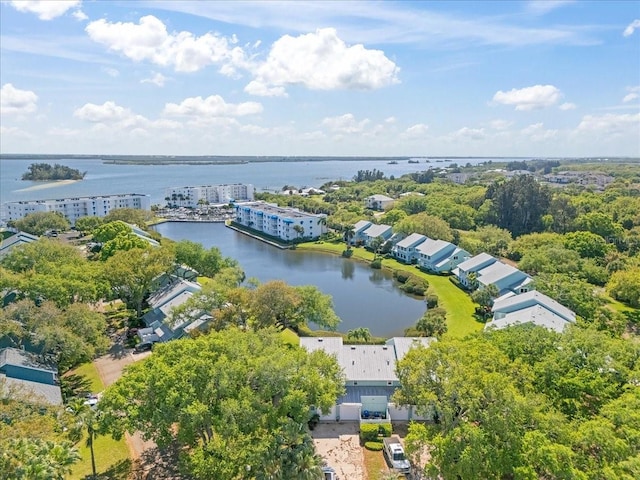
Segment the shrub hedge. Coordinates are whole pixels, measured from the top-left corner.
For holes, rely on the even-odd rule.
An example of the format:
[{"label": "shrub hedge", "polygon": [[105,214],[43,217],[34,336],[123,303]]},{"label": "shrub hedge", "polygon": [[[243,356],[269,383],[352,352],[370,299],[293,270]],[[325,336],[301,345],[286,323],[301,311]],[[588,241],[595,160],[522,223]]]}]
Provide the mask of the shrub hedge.
[{"label": "shrub hedge", "polygon": [[365,448],[371,451],[381,451],[383,448],[383,443],[378,441],[369,441],[364,443]]},{"label": "shrub hedge", "polygon": [[360,437],[362,442],[373,442],[377,441],[378,437],[379,429],[377,424],[364,424],[360,426]]}]

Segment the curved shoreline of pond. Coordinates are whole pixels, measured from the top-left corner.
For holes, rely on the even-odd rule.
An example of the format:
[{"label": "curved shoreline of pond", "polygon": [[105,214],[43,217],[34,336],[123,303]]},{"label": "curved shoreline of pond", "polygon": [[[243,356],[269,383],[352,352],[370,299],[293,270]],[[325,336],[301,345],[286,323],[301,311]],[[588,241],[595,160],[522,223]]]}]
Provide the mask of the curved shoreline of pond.
[{"label": "curved shoreline of pond", "polygon": [[[382,269],[390,272],[403,271],[417,276],[426,280],[429,284],[430,293],[437,295],[439,299],[439,305],[447,311],[448,336],[460,338],[484,328],[484,324],[474,319],[475,305],[468,294],[461,290],[450,281],[448,276],[424,272],[413,265],[404,264],[394,259],[382,259]],[[341,249],[344,245],[321,241],[298,244],[297,249],[310,252],[331,254],[341,256]],[[364,263],[369,263],[373,260],[374,254],[362,248],[352,248],[354,254],[348,259],[354,259]]]}]

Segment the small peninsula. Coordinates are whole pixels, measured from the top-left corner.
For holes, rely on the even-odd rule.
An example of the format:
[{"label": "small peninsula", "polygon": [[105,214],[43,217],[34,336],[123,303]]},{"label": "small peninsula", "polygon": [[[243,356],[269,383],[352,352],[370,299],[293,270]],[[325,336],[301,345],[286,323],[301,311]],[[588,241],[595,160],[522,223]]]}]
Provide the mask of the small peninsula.
[{"label": "small peninsula", "polygon": [[47,163],[33,163],[28,167],[28,171],[22,175],[22,180],[35,181],[75,180],[82,180],[87,172],[81,172],[77,169],[73,169],[69,167],[59,164],[52,165]]}]

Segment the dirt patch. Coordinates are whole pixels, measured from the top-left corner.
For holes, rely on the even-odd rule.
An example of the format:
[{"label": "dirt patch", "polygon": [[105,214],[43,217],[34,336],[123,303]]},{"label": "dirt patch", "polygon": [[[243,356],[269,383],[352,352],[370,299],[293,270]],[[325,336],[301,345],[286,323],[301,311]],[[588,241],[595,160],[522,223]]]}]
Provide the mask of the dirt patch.
[{"label": "dirt patch", "polygon": [[366,474],[364,468],[364,459],[362,449],[359,442],[358,423],[339,423],[319,423],[312,432],[315,446],[318,453],[326,462],[330,466],[334,468],[340,480],[362,480],[366,479]]}]

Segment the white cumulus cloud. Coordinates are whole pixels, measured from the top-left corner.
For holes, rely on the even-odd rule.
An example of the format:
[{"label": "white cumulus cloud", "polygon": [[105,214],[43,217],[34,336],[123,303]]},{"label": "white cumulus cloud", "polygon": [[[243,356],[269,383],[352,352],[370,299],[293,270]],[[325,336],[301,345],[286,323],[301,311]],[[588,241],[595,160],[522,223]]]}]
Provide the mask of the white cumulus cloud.
[{"label": "white cumulus cloud", "polygon": [[483,128],[478,128],[480,129],[475,128],[463,127],[452,134],[452,139],[458,139],[481,140],[485,138],[485,132]]},{"label": "white cumulus cloud", "polygon": [[236,66],[246,66],[245,54],[240,47],[234,47],[235,40],[210,33],[198,36],[186,31],[175,33],[168,33],[164,23],[153,15],[140,17],[139,23],[123,22],[112,23],[102,19],[91,22],[86,26],[86,31],[91,39],[106,46],[111,50],[120,53],[137,62],[147,61],[162,66],[169,66],[180,72],[194,72],[210,65],[217,64],[221,66],[221,72],[227,75],[235,74]]},{"label": "white cumulus cloud", "polygon": [[570,102],[566,102],[562,104],[558,107],[558,108],[563,111],[573,110],[577,108],[576,104]]},{"label": "white cumulus cloud", "polygon": [[328,117],[324,118],[321,124],[332,132],[344,134],[350,134],[361,133],[370,121],[368,118],[360,121],[355,120],[354,114],[348,113],[343,115],[334,117]]},{"label": "white cumulus cloud", "polygon": [[512,122],[500,119],[497,119],[490,122],[490,125],[492,129],[498,130],[500,131],[508,129],[512,124]]},{"label": "white cumulus cloud", "polygon": [[180,104],[172,103],[167,103],[164,108],[164,114],[168,115],[183,116],[227,117],[235,117],[258,114],[263,111],[263,107],[260,103],[254,102],[246,102],[237,104],[227,103],[220,95],[213,95],[203,99],[202,96],[186,98]]},{"label": "white cumulus cloud", "polygon": [[155,85],[159,87],[163,87],[166,83],[167,77],[158,72],[153,73],[153,76],[149,78],[142,79],[140,83],[150,83]]},{"label": "white cumulus cloud", "polygon": [[627,26],[623,32],[623,37],[628,37],[632,35],[636,29],[640,28],[640,19],[635,19]]},{"label": "white cumulus cloud", "polygon": [[91,103],[87,103],[74,111],[74,116],[82,120],[97,123],[121,121],[132,117],[133,116],[132,112],[128,109],[118,105],[112,101],[107,101],[103,104],[99,105]]},{"label": "white cumulus cloud", "polygon": [[75,19],[79,21],[83,21],[88,20],[89,17],[81,10],[79,9],[73,12],[72,15]]},{"label": "white cumulus cloud", "polygon": [[251,95],[269,97],[284,97],[288,96],[284,87],[280,86],[274,87],[270,87],[258,81],[252,81],[244,87],[244,91]]},{"label": "white cumulus cloud", "polygon": [[5,114],[21,114],[36,112],[38,96],[33,91],[16,89],[11,83],[6,83],[0,90],[0,113]]},{"label": "white cumulus cloud", "polygon": [[283,88],[289,85],[301,85],[314,90],[351,89],[376,89],[398,82],[399,67],[385,56],[384,51],[367,49],[361,44],[349,46],[339,38],[335,28],[323,28],[314,32],[293,37],[287,34],[274,42],[266,60],[254,70],[255,78],[245,89],[248,93],[260,94],[262,92],[283,94],[277,87]]},{"label": "white cumulus cloud", "polygon": [[423,138],[427,133],[429,129],[429,126],[425,124],[419,123],[420,124],[415,124],[409,127],[403,132],[401,136],[406,139],[416,139]]},{"label": "white cumulus cloud", "polygon": [[516,110],[526,111],[548,107],[557,103],[563,95],[558,88],[552,85],[534,85],[536,86],[527,87],[520,89],[513,89],[507,92],[499,91],[493,96],[493,101],[507,105],[514,105]]},{"label": "white cumulus cloud", "polygon": [[623,103],[627,103],[639,98],[639,94],[634,92],[633,92],[624,96],[623,100]]},{"label": "white cumulus cloud", "polygon": [[27,12],[36,14],[40,20],[51,20],[64,14],[69,10],[79,6],[81,4],[81,0],[13,0],[10,4],[17,10],[21,12]]},{"label": "white cumulus cloud", "polygon": [[591,134],[595,133],[612,135],[633,132],[637,133],[640,128],[640,113],[634,114],[618,114],[609,113],[601,115],[585,115],[576,130],[580,133],[587,133]]},{"label": "white cumulus cloud", "polygon": [[529,137],[532,141],[541,141],[548,140],[555,137],[558,133],[558,130],[549,129],[545,129],[543,122],[539,122],[531,125],[521,130],[522,135]]}]

